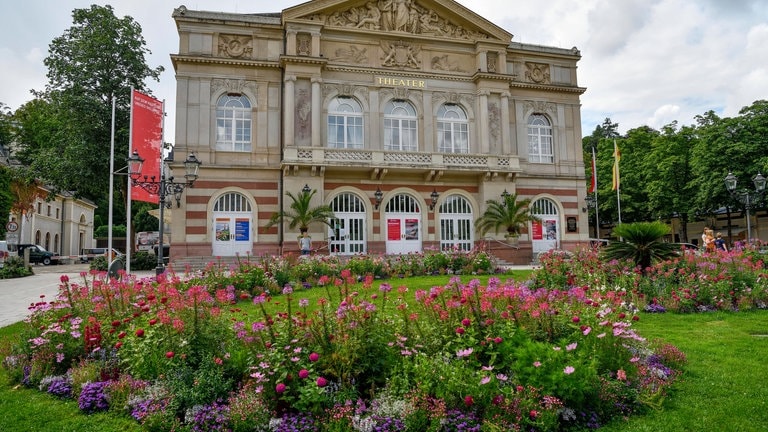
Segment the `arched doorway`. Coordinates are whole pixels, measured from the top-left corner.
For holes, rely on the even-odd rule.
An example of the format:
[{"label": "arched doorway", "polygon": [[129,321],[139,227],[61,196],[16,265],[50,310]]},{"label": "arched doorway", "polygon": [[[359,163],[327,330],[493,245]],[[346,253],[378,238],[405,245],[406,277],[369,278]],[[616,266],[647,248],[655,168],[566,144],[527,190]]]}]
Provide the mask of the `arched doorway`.
[{"label": "arched doorway", "polygon": [[219,197],[214,204],[212,216],[213,220],[212,228],[213,232],[212,249],[213,256],[232,256],[249,254],[252,250],[252,230],[253,212],[251,203],[245,195],[237,192],[227,192]]},{"label": "arched doorway", "polygon": [[535,257],[539,253],[559,248],[561,231],[559,220],[559,212],[557,204],[552,200],[548,198],[540,198],[533,202],[531,206],[531,214],[539,218],[540,221],[536,221],[532,222],[531,240],[532,240],[532,251]]},{"label": "arched doorway", "polygon": [[331,208],[334,212],[335,218],[330,221],[334,228],[328,228],[329,250],[331,254],[347,255],[365,253],[366,251],[366,230],[365,223],[366,217],[364,202],[360,197],[352,193],[342,193],[334,198],[331,204]]},{"label": "arched doorway", "polygon": [[449,250],[453,250],[470,251],[473,247],[474,243],[473,232],[473,212],[470,204],[464,197],[455,194],[447,197],[439,208],[440,230],[440,250],[444,251]]},{"label": "arched doorway", "polygon": [[412,196],[405,194],[397,194],[388,201],[385,207],[386,235],[386,254],[401,254],[422,251],[422,238],[421,215],[420,207],[418,201]]}]

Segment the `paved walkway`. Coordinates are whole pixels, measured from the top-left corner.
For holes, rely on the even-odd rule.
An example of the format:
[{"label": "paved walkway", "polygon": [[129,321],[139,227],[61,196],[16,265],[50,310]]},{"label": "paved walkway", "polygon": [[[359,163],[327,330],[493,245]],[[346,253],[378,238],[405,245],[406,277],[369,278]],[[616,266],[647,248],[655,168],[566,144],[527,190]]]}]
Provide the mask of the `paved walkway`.
[{"label": "paved walkway", "polygon": [[[61,276],[67,274],[72,282],[82,281],[81,272],[88,272],[88,264],[75,264],[71,265],[53,265],[49,266],[37,265],[32,265],[35,275],[27,277],[8,279],[0,279],[0,328],[22,320],[28,315],[28,306],[39,301],[43,295],[45,300],[50,301],[54,299],[57,294]],[[131,272],[138,277],[145,277],[154,276],[154,270],[150,271]]]}]

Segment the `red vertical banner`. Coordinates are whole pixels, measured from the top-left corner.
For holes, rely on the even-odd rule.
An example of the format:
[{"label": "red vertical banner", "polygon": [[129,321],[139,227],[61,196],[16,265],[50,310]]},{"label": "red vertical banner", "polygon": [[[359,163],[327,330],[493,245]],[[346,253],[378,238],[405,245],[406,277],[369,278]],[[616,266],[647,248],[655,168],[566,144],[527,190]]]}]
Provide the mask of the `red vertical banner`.
[{"label": "red vertical banner", "polygon": [[[133,90],[131,108],[131,141],[129,152],[137,151],[140,157],[144,159],[141,176],[154,177],[156,181],[160,181],[160,164],[163,135],[163,103],[155,98]],[[131,187],[131,199],[158,204],[159,200],[158,194],[152,194],[140,187]]]}]

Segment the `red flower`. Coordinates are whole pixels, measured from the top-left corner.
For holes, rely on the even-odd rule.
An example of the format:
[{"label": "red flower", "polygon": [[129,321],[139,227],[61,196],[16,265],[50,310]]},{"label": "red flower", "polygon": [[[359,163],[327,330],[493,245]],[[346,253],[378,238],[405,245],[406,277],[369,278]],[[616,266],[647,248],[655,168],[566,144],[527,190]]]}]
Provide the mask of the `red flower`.
[{"label": "red flower", "polygon": [[143,329],[138,329],[135,334],[136,334],[137,337],[143,337],[145,332],[144,331]]},{"label": "red flower", "polygon": [[457,331],[455,332],[459,334],[463,334],[465,333],[465,329],[462,327],[457,327],[455,331]]},{"label": "red flower", "polygon": [[623,319],[626,318],[626,314],[622,312],[623,313],[621,313],[618,315],[619,319]]},{"label": "red flower", "polygon": [[636,315],[635,314],[632,318],[633,321],[639,321],[640,317]]},{"label": "red flower", "polygon": [[470,326],[471,322],[468,318],[464,318],[461,322],[462,326],[466,327]]},{"label": "red flower", "polygon": [[116,327],[120,326],[121,322],[120,320],[116,320],[112,321],[111,325],[114,327]]},{"label": "red flower", "polygon": [[579,323],[580,321],[580,317],[578,316],[573,316],[572,318],[572,322],[575,323]]},{"label": "red flower", "polygon": [[118,338],[121,339],[125,337],[126,335],[126,333],[124,332],[122,332],[118,334]]},{"label": "red flower", "polygon": [[319,354],[318,354],[314,352],[309,355],[309,359],[311,362],[315,362],[319,360]]},{"label": "red flower", "polygon": [[535,410],[531,410],[529,414],[531,418],[535,418],[540,414]]},{"label": "red flower", "polygon": [[309,371],[305,369],[302,369],[298,372],[298,376],[302,379],[306,379],[309,375]]},{"label": "red flower", "polygon": [[323,377],[318,377],[316,381],[317,386],[322,388],[328,385],[328,380]]},{"label": "red flower", "polygon": [[498,344],[502,343],[503,339],[500,337],[496,337],[495,339],[494,337],[494,341],[497,345]]},{"label": "red flower", "polygon": [[123,343],[121,342],[117,342],[115,345],[115,349],[120,349],[122,347]]},{"label": "red flower", "polygon": [[165,356],[166,356],[166,358],[170,359],[174,357],[175,355],[176,354],[172,351],[168,351],[170,352],[167,352]]},{"label": "red flower", "polygon": [[149,325],[152,326],[156,324],[158,320],[153,318],[149,320]]},{"label": "red flower", "polygon": [[276,393],[281,394],[279,393],[283,393],[286,389],[286,385],[283,383],[278,383],[275,388]]},{"label": "red flower", "polygon": [[465,395],[464,402],[467,407],[468,407],[472,406],[474,402],[473,398],[471,395],[467,395],[466,397]]}]

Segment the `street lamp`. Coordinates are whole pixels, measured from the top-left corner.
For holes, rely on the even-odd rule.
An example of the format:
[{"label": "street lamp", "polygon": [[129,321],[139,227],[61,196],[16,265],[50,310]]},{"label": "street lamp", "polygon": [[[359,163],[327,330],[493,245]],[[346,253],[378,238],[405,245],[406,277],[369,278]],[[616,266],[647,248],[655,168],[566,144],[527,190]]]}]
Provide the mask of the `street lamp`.
[{"label": "street lamp", "polygon": [[747,244],[751,244],[751,230],[750,211],[753,207],[755,202],[765,193],[766,179],[759,172],[752,180],[755,188],[754,192],[744,188],[737,190],[737,177],[730,171],[724,180],[726,187],[731,196],[742,204],[746,210],[747,230]]},{"label": "street lamp", "polygon": [[166,178],[163,159],[161,154],[161,174],[158,180],[153,176],[141,176],[142,166],[144,161],[135,149],[128,159],[128,172],[133,186],[140,187],[151,194],[158,195],[159,213],[159,242],[157,252],[157,260],[156,275],[162,274],[165,270],[165,265],[163,257],[164,251],[164,208],[171,208],[171,201],[165,198],[172,196],[176,201],[178,207],[180,207],[181,195],[186,187],[191,187],[198,177],[198,172],[201,162],[191,153],[184,162],[185,173],[184,177],[185,183],[174,182],[174,176]]},{"label": "street lamp", "polygon": [[439,193],[433,187],[433,190],[431,194],[430,195],[431,202],[430,203],[430,210],[434,210],[435,207],[439,197]]},{"label": "street lamp", "polygon": [[598,207],[598,202],[595,196],[591,195],[588,195],[584,198],[588,208],[594,208],[595,210],[596,221],[595,222],[595,238],[598,239],[600,238],[599,224]]}]

